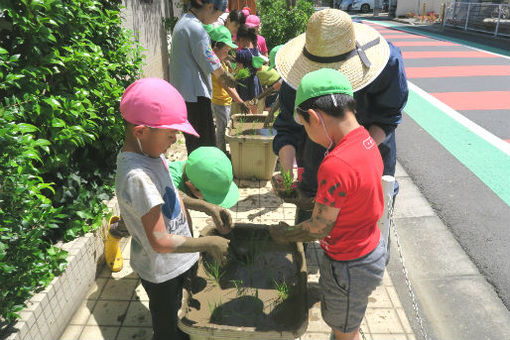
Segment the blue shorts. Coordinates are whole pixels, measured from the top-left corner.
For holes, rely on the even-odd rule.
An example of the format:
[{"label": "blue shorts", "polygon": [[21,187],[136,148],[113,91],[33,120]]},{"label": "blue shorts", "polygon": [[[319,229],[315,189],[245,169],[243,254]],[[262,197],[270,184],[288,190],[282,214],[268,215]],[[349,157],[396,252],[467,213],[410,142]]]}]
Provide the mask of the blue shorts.
[{"label": "blue shorts", "polygon": [[332,260],[324,252],[320,262],[320,276],[319,283],[321,290],[321,310],[323,319],[329,326],[338,330],[344,333],[349,333],[355,331],[360,325],[364,316],[368,303],[368,299],[371,294],[382,281],[384,273],[386,260],[386,247],[384,239],[381,237],[378,246],[370,253],[358,259],[347,261],[338,261]]}]

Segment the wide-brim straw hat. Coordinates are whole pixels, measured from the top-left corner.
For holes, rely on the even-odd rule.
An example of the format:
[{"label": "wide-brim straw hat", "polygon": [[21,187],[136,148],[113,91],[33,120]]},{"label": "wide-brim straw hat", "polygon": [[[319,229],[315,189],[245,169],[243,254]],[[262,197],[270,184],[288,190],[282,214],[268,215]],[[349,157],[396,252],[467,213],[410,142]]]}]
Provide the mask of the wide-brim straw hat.
[{"label": "wide-brim straw hat", "polygon": [[306,32],[291,40],[280,48],[276,56],[276,68],[283,80],[296,89],[304,75],[312,71],[323,68],[333,68],[345,74],[351,83],[354,91],[358,91],[368,85],[382,72],[388,61],[390,53],[389,46],[385,39],[374,29],[367,25],[359,23],[353,23],[351,17],[345,12],[335,9],[326,9],[314,13],[309,19]]}]

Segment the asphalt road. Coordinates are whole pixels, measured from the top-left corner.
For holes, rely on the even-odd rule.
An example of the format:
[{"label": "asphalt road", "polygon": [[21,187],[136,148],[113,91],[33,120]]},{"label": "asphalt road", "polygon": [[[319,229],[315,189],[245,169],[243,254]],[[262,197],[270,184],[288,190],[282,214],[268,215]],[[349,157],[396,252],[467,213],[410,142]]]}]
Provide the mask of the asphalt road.
[{"label": "asphalt road", "polygon": [[[397,132],[398,159],[480,271],[494,287],[506,307],[510,309],[510,185],[510,153],[501,152],[505,147],[496,148],[486,142],[487,134],[500,141],[510,140],[510,58],[479,51],[455,42],[448,43],[424,36],[396,30],[395,23],[383,22],[374,22],[370,24],[390,41],[401,48],[410,82],[453,109],[472,122],[489,132],[480,132],[477,128],[465,135],[455,132],[455,122],[438,119],[429,122],[426,112],[419,120],[411,113],[420,109],[418,102],[410,103],[402,123]],[[452,135],[447,133],[451,127]]]}]

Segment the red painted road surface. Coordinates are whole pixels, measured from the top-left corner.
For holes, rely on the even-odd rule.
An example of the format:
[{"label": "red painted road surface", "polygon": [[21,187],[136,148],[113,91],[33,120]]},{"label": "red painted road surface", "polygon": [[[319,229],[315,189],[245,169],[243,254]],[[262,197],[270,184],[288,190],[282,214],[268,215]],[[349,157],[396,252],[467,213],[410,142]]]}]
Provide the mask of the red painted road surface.
[{"label": "red painted road surface", "polygon": [[501,138],[510,141],[510,64],[508,59],[492,53],[476,50],[454,42],[442,41],[423,35],[415,34],[384,26],[370,22],[364,22],[380,32],[390,42],[402,50],[407,76],[409,80],[441,101]]},{"label": "red painted road surface", "polygon": [[408,79],[419,78],[432,78],[455,77],[491,76],[500,76],[505,75],[510,76],[510,65],[478,65],[474,66],[447,66],[425,67],[407,67],[406,71]]}]

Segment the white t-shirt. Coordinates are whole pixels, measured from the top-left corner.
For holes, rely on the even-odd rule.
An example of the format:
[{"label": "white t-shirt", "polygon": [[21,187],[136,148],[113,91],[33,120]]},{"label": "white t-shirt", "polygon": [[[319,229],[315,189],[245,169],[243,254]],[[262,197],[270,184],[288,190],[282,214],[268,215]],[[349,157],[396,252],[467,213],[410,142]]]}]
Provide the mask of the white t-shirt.
[{"label": "white t-shirt", "polygon": [[173,253],[163,254],[155,252],[151,246],[145,232],[141,219],[145,215],[154,207],[160,205],[168,233],[190,237],[191,235],[186,218],[170,175],[166,161],[163,157],[154,158],[130,152],[120,152],[117,158],[117,169],[115,181],[115,187],[121,215],[129,232],[132,236],[130,264],[142,279],[154,283],[160,283],[174,278],[185,272],[195,264],[199,257],[199,253]]}]

